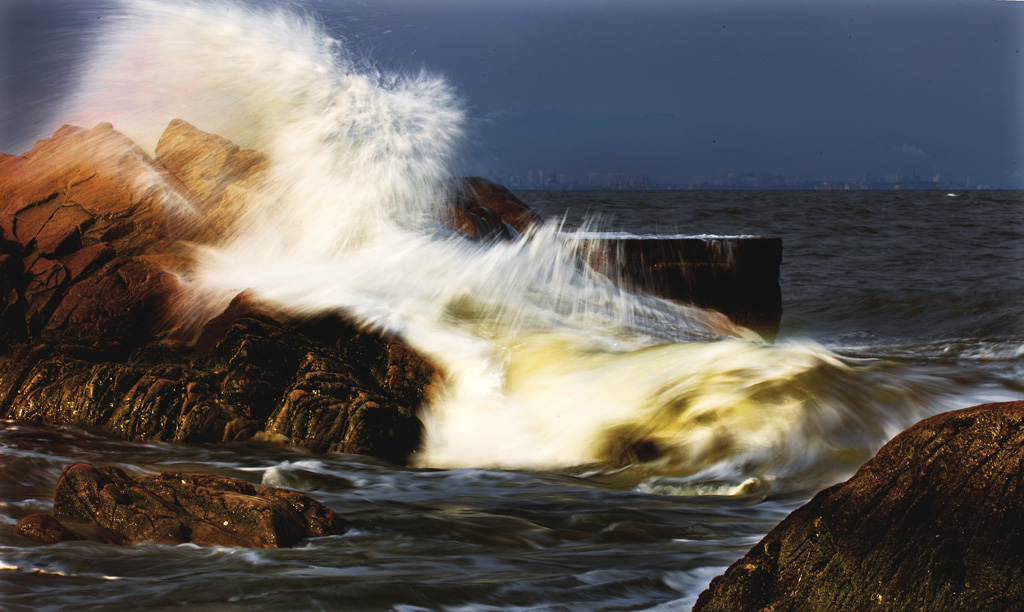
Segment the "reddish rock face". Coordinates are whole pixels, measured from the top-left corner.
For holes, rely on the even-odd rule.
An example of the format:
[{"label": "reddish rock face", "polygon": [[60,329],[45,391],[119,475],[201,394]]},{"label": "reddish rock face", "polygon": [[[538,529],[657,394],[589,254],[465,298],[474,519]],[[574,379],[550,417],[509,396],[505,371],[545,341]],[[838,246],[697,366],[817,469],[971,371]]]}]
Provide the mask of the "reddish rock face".
[{"label": "reddish rock face", "polygon": [[178,289],[175,273],[188,270],[190,263],[176,239],[213,240],[230,232],[237,199],[259,186],[265,164],[261,156],[176,119],[159,141],[156,161],[106,123],[89,130],[66,126],[22,156],[0,156],[0,416],[57,424],[97,425],[125,439],[212,442],[267,436],[319,451],[364,453],[401,463],[419,445],[421,433],[416,411],[440,377],[440,371],[393,336],[362,329],[341,313],[328,313],[314,320],[297,320],[265,309],[250,297],[242,297],[201,331],[198,342],[177,332],[173,301]]},{"label": "reddish rock face", "polygon": [[166,268],[181,259],[165,237],[161,198],[173,188],[166,185],[167,174],[138,147],[106,123],[89,130],[65,126],[23,155],[0,158],[0,232],[2,252],[0,290],[5,296],[0,309],[0,347],[48,332],[95,345],[137,344],[147,340],[159,318],[158,313],[177,284]]},{"label": "reddish rock face", "polygon": [[541,222],[541,218],[506,188],[483,178],[475,177],[466,177],[453,182],[453,190],[452,201],[444,212],[444,221],[451,228],[472,239],[511,239],[526,232],[530,227]]},{"label": "reddish rock face", "polygon": [[848,481],[826,489],[783,521],[741,559],[713,581],[695,605],[694,612],[898,610],[903,611],[1020,610],[1024,601],[1024,443],[1024,401],[980,406],[938,415],[914,425],[888,443]]},{"label": "reddish rock face", "polygon": [[347,522],[317,501],[293,491],[270,487],[257,487],[245,482],[217,475],[170,472],[135,479],[116,467],[100,467],[79,463],[67,467],[58,481],[55,494],[53,515],[31,515],[18,522],[15,533],[46,543],[77,539],[91,539],[121,545],[150,541],[172,544],[186,543],[257,548],[290,547],[305,538],[345,533]]}]

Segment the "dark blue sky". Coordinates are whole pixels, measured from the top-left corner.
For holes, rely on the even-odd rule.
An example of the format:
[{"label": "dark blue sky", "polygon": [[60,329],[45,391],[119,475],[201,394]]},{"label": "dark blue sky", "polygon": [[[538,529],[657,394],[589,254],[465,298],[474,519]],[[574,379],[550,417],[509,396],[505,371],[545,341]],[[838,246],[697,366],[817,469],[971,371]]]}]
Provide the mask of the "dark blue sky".
[{"label": "dark blue sky", "polygon": [[[777,173],[849,180],[897,172],[930,178],[934,170],[948,180],[1024,187],[1024,55],[1024,3],[983,0],[786,1],[706,0],[609,2],[577,0],[401,0],[350,2],[312,0],[301,4],[319,15],[332,31],[385,69],[426,70],[447,75],[471,111],[473,140],[465,158],[464,171],[514,174],[541,167],[584,178],[588,172],[645,173],[660,182],[684,182],[727,172]],[[0,127],[0,151],[31,142],[47,107],[74,72],[69,59],[46,56],[57,31],[73,32],[78,2],[63,2],[61,10],[41,12],[38,2],[6,0],[3,62],[4,117]]]}]

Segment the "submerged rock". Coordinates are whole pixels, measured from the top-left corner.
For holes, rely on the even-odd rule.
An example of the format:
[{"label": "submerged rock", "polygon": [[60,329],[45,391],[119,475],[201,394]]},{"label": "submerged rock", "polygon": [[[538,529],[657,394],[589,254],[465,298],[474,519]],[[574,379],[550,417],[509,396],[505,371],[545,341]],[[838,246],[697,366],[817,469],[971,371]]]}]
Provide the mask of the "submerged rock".
[{"label": "submerged rock", "polygon": [[12,532],[44,544],[52,544],[65,541],[74,541],[82,539],[51,515],[35,513],[24,517],[16,524]]},{"label": "submerged rock", "polygon": [[714,579],[695,605],[694,612],[903,610],[1000,611],[1024,610],[1024,401],[980,406],[938,415],[912,426],[887,444],[849,480],[825,490],[790,515],[720,577]]},{"label": "submerged rock", "polygon": [[23,518],[14,529],[15,533],[46,543],[80,539],[96,540],[121,545],[151,541],[172,544],[186,543],[255,548],[274,548],[292,546],[305,538],[342,534],[347,528],[347,522],[317,501],[294,491],[266,486],[257,487],[244,481],[217,475],[168,472],[135,479],[117,467],[97,467],[79,462],[66,468],[57,483],[52,516],[36,514]]}]

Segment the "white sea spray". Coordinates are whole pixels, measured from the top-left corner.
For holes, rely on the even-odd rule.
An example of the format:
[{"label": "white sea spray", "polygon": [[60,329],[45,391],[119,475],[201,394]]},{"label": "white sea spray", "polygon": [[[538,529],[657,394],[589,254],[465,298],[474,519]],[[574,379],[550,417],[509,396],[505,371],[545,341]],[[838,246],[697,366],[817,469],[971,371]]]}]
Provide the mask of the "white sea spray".
[{"label": "white sea spray", "polygon": [[837,455],[867,456],[884,440],[928,411],[929,400],[943,389],[938,381],[905,378],[895,371],[841,359],[811,341],[771,346],[717,314],[621,290],[580,262],[573,237],[551,223],[514,242],[472,244],[439,223],[450,171],[464,134],[462,104],[444,79],[426,74],[386,74],[351,53],[313,18],[287,9],[256,9],[228,2],[158,2],[130,1],[105,33],[69,117],[86,125],[104,119],[151,151],[170,119],[179,118],[267,155],[269,164],[260,187],[235,210],[236,230],[219,243],[197,246],[198,264],[186,277],[193,298],[214,312],[244,289],[297,314],[343,309],[376,326],[397,333],[446,370],[445,384],[431,404],[422,408],[426,438],[415,462],[432,467],[476,466],[565,468],[592,463],[615,466],[644,461],[654,473],[692,474],[718,464],[741,466],[737,479],[803,470],[824,458]]}]

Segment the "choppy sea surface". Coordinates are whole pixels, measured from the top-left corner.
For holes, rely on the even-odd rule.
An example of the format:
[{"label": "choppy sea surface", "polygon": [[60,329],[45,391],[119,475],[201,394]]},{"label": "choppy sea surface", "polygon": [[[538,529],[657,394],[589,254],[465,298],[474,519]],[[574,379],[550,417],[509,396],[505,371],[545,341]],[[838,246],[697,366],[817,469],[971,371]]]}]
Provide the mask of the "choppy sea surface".
[{"label": "choppy sea surface", "polygon": [[[925,415],[984,402],[1024,398],[1024,193],[1003,191],[639,192],[523,192],[518,194],[545,217],[564,220],[565,230],[596,221],[597,229],[644,234],[766,235],[783,238],[782,290],[785,310],[773,359],[784,363],[809,343],[836,361],[799,380],[810,387],[802,407],[849,401],[843,416],[853,425],[823,426],[797,439],[816,449],[764,445],[755,427],[733,439],[735,461],[712,461],[676,471],[594,463],[556,467],[399,467],[361,456],[316,455],[297,449],[249,443],[205,446],[117,441],[94,431],[0,422],[0,596],[4,610],[196,609],[201,610],[688,610],[707,583],[820,488],[849,476],[886,438]],[[54,484],[64,465],[77,461],[112,464],[142,475],[164,470],[205,471],[306,491],[354,523],[346,535],[311,540],[292,550],[257,550],[147,544],[126,548],[82,541],[41,547],[11,534],[10,528],[24,514],[49,511]],[[728,384],[744,385],[742,368],[732,368]],[[758,447],[760,455],[743,455],[744,446]],[[453,464],[453,449],[438,464]],[[776,447],[780,457],[763,456]]]}]

